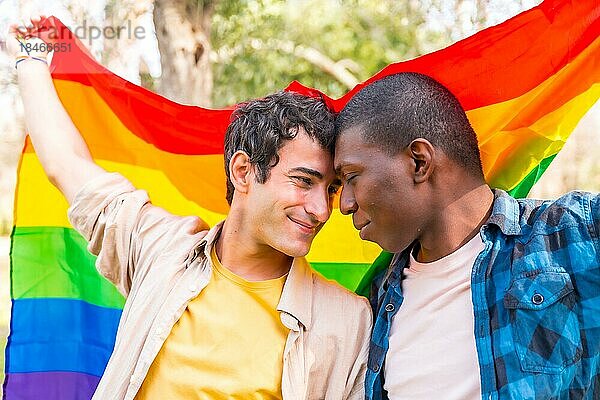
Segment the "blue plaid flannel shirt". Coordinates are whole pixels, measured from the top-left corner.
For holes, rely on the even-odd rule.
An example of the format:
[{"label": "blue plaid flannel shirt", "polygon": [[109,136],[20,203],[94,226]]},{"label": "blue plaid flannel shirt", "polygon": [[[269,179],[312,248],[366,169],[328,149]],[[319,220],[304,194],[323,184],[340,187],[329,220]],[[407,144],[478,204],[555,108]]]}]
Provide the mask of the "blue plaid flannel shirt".
[{"label": "blue plaid flannel shirt", "polygon": [[[482,399],[600,399],[600,195],[581,192],[571,192],[554,201],[523,199],[517,200],[500,190],[496,190],[491,217],[479,231],[486,246],[474,263],[471,280],[474,309],[474,332],[480,368]],[[371,303],[375,315],[366,381],[366,399],[371,400],[388,399],[383,387],[383,370],[392,318],[402,304],[401,278],[410,249],[396,255],[388,268],[375,278],[371,290]]]}]

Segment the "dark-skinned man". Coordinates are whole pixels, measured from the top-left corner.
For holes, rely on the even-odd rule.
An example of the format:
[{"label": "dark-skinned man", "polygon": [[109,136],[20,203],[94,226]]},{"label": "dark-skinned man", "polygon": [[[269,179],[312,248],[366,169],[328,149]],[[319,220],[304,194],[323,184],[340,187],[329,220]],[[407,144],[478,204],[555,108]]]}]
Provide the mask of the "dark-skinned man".
[{"label": "dark-skinned man", "polygon": [[375,321],[371,341],[366,384],[366,399],[600,399],[600,195],[573,191],[554,201],[516,200],[501,190],[491,189],[484,181],[476,135],[457,99],[441,84],[422,74],[400,73],[374,82],[357,93],[340,113],[336,123],[335,167],[342,180],[341,211],[351,215],[361,238],[378,243],[384,249],[395,254],[389,266],[374,278],[370,292]]}]

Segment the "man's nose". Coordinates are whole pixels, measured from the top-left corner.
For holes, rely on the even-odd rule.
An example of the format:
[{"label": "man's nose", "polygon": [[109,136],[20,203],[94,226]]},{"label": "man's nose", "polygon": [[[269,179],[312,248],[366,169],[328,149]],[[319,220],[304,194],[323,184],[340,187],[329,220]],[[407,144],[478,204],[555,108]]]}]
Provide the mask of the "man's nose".
[{"label": "man's nose", "polygon": [[355,199],[352,189],[345,185],[341,188],[340,201],[340,210],[342,214],[346,215],[355,213],[359,209]]},{"label": "man's nose", "polygon": [[327,221],[331,215],[332,209],[332,205],[331,200],[329,194],[327,190],[321,191],[322,190],[317,191],[315,190],[306,205],[305,209],[309,214],[313,216],[317,223],[323,223]]}]

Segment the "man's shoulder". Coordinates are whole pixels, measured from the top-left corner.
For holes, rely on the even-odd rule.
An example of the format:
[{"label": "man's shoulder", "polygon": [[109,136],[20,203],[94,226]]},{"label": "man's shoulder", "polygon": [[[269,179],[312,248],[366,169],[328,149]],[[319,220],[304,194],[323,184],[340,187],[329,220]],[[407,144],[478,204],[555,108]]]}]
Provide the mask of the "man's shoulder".
[{"label": "man's shoulder", "polygon": [[[372,326],[372,311],[367,299],[352,292],[338,283],[325,278],[318,273],[313,271],[313,291],[311,332],[321,332],[317,335],[322,339],[327,338],[337,340],[342,337],[346,344],[346,351],[352,352],[356,351],[368,342]],[[350,344],[355,342],[356,346]]]},{"label": "man's shoulder", "polygon": [[515,243],[512,252],[512,273],[519,276],[541,271],[552,272],[559,272],[584,275],[590,271],[597,271],[600,252],[598,245],[599,219],[598,212],[598,194],[580,191],[572,191],[554,200],[544,200],[522,199],[517,200],[520,212],[519,229],[514,241],[508,243]]},{"label": "man's shoulder", "polygon": [[367,299],[354,293],[337,282],[326,278],[317,272],[311,269],[313,288],[313,299],[318,307],[327,307],[335,309],[340,312],[347,310],[348,316],[353,315],[362,315],[366,312],[370,313],[370,307]]},{"label": "man's shoulder", "polygon": [[581,191],[571,191],[554,200],[518,199],[520,218],[520,226],[526,228],[531,228],[533,233],[542,233],[546,231],[554,231],[570,227],[580,226],[583,224],[588,224],[592,222],[594,210],[598,208],[600,202],[598,194]]}]

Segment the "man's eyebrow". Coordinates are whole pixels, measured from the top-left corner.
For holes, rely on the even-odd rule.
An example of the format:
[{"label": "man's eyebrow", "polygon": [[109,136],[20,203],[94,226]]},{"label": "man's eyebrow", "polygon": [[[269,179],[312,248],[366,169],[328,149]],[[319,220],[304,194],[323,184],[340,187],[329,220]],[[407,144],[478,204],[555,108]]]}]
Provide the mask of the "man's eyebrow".
[{"label": "man's eyebrow", "polygon": [[296,167],[289,170],[288,173],[299,172],[316,177],[319,179],[323,179],[323,175],[318,171],[310,168],[304,167]]}]

